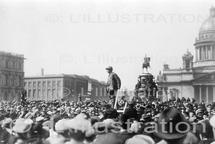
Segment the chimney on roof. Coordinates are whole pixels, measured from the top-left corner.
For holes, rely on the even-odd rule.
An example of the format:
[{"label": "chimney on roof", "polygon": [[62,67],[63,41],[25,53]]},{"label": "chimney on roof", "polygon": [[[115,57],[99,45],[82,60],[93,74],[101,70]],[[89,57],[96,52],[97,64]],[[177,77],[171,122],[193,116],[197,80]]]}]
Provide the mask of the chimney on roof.
[{"label": "chimney on roof", "polygon": [[44,68],[41,68],[41,76],[44,76]]},{"label": "chimney on roof", "polygon": [[170,69],[168,64],[164,64],[163,66],[163,70],[169,70]]}]

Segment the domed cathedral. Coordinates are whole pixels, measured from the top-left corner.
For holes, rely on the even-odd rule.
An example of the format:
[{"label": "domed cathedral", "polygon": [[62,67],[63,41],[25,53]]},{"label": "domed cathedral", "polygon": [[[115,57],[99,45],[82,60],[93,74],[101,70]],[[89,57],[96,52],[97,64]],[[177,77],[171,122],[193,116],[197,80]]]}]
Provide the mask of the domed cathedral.
[{"label": "domed cathedral", "polygon": [[158,84],[160,89],[158,93],[158,96],[162,97],[164,101],[170,99],[175,99],[183,97],[188,98],[194,98],[198,102],[212,103],[211,102],[215,101],[215,7],[211,7],[209,16],[202,24],[200,28],[198,37],[196,39],[194,44],[195,48],[195,59],[193,62],[194,56],[188,51],[182,56],[183,64],[183,68],[175,69],[170,69],[168,64],[164,64],[162,73],[161,71],[157,78]]}]

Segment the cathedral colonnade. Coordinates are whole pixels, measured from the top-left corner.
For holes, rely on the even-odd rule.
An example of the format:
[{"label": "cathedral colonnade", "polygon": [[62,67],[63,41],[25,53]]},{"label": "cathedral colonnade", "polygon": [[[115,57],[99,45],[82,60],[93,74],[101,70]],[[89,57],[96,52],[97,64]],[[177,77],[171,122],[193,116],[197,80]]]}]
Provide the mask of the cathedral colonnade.
[{"label": "cathedral colonnade", "polygon": [[206,103],[211,103],[215,101],[215,84],[213,85],[194,85],[194,98],[195,98],[197,102],[201,102],[204,101]]},{"label": "cathedral colonnade", "polygon": [[197,61],[208,60],[215,60],[215,45],[204,45],[196,47],[196,59]]}]

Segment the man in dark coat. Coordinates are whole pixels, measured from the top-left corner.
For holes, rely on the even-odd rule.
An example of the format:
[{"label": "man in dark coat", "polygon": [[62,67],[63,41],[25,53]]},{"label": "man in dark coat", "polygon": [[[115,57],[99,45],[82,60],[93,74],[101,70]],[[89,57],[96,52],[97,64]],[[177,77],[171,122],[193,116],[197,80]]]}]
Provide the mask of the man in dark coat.
[{"label": "man in dark coat", "polygon": [[134,106],[136,105],[134,103],[130,103],[126,109],[124,113],[121,117],[122,127],[125,129],[127,129],[127,125],[128,127],[127,122],[129,122],[131,120],[138,120],[138,116],[137,111]]},{"label": "man in dark coat", "polygon": [[113,68],[110,66],[106,68],[107,71],[109,75],[108,74],[107,89],[107,93],[110,99],[112,106],[114,106],[115,100],[117,93],[118,89],[120,89],[121,85],[121,81],[119,77],[116,73],[113,72]]}]

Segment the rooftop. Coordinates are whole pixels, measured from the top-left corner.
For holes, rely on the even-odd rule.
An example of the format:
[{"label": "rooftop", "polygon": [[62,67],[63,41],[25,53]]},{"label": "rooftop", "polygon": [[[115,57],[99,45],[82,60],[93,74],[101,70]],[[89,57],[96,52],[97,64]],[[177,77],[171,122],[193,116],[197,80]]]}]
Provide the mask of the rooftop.
[{"label": "rooftop", "polygon": [[9,52],[0,51],[0,55],[4,55],[11,56],[15,57],[24,58],[24,55],[22,54],[20,54]]},{"label": "rooftop", "polygon": [[106,83],[103,81],[99,81],[93,78],[88,77],[90,76],[84,75],[70,74],[65,74],[61,73],[63,74],[54,74],[40,75],[29,76],[25,76],[25,79],[34,79],[49,78],[55,78],[66,77],[77,78],[82,79],[89,80],[100,83]]}]

